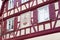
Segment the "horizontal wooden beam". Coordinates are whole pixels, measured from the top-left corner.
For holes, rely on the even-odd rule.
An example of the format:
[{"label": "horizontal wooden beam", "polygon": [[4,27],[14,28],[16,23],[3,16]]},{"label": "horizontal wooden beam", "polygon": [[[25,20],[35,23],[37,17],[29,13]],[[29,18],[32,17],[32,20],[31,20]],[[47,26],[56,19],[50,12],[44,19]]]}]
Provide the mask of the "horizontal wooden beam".
[{"label": "horizontal wooden beam", "polygon": [[13,40],[11,39],[15,40],[14,39],[16,40],[27,39],[35,37],[42,36],[55,33],[60,32],[60,27],[53,29],[51,29],[47,30],[34,33],[22,36],[16,37],[17,38],[6,39],[7,40]]}]

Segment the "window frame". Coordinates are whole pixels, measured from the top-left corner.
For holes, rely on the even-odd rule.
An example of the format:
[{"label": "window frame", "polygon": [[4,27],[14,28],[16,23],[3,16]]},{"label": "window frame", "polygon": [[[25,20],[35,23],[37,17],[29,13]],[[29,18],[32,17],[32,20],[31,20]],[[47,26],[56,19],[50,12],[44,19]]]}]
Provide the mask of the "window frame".
[{"label": "window frame", "polygon": [[[7,27],[6,28],[7,28],[7,31],[13,31],[14,30],[14,18],[11,18],[7,20]],[[13,22],[11,22],[12,20]],[[9,24],[10,24],[10,27]],[[13,25],[13,28],[12,25]],[[10,21],[10,23],[9,22]],[[11,24],[10,23],[11,23]],[[13,23],[13,24],[12,24]]]}]

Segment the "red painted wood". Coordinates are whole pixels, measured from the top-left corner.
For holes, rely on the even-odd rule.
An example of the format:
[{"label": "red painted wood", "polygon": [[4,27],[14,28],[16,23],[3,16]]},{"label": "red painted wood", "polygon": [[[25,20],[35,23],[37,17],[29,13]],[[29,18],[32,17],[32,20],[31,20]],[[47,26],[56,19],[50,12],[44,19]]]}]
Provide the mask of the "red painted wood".
[{"label": "red painted wood", "polygon": [[60,14],[60,0],[58,1],[59,3],[59,11],[58,9],[59,12],[59,16]]},{"label": "red painted wood", "polygon": [[0,35],[0,40],[2,40],[2,37]]},{"label": "red painted wood", "polygon": [[[6,31],[7,21],[5,21],[1,23],[2,25],[2,34],[6,33],[7,29]],[[4,24],[3,25],[3,23],[4,23]]]},{"label": "red painted wood", "polygon": [[38,22],[38,13],[37,9],[35,10],[33,10],[33,20],[32,25],[35,32],[36,32],[34,25],[36,25]]},{"label": "red painted wood", "polygon": [[49,5],[49,11],[50,19],[53,20],[56,18],[55,13],[55,8],[54,3],[50,4]]},{"label": "red painted wood", "polygon": [[38,22],[38,10],[36,9],[37,10],[33,10],[33,24],[39,23]]},{"label": "red painted wood", "polygon": [[2,14],[4,10],[4,6],[7,2],[9,0],[4,0],[2,4],[0,16],[2,16]]},{"label": "red painted wood", "polygon": [[18,20],[16,16],[14,19],[14,30],[18,29],[17,28],[17,20]]}]

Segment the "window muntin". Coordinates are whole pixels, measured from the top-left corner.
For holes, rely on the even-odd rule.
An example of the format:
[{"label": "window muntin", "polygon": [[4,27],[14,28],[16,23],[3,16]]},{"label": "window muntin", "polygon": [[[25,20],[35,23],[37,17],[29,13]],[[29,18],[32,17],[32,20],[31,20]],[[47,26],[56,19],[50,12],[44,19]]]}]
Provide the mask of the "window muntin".
[{"label": "window muntin", "polygon": [[8,3],[8,10],[14,8],[14,0],[9,0]]},{"label": "window muntin", "polygon": [[43,22],[49,20],[49,5],[48,5],[38,8],[38,23]]},{"label": "window muntin", "polygon": [[7,30],[9,31],[13,30],[14,26],[14,18],[11,18],[7,20]]}]

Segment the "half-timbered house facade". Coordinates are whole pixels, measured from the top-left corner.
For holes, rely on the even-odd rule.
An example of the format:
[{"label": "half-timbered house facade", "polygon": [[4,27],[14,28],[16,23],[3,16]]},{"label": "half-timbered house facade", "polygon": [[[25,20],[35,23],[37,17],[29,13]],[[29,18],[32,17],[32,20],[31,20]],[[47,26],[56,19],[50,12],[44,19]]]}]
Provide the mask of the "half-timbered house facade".
[{"label": "half-timbered house facade", "polygon": [[1,30],[0,28],[1,32],[1,39],[4,40],[24,40],[39,36],[45,35],[53,33],[60,32],[60,0],[3,0],[3,3],[1,8],[0,19],[0,26]]}]

